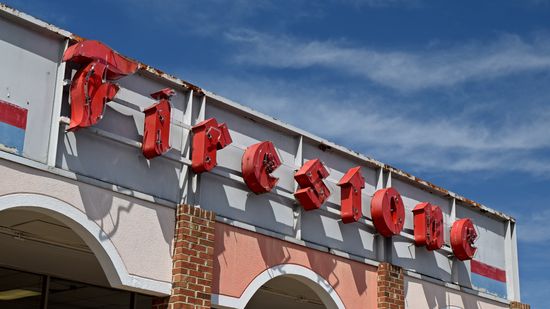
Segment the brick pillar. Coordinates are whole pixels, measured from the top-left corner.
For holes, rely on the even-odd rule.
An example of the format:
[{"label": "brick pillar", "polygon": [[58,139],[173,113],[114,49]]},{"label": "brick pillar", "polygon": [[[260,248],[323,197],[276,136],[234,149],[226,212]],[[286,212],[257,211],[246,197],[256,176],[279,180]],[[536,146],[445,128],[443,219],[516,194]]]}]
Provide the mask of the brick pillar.
[{"label": "brick pillar", "polygon": [[530,305],[521,303],[519,302],[513,301],[511,302],[510,303],[510,309],[530,309]]},{"label": "brick pillar", "polygon": [[187,205],[180,205],[177,210],[176,219],[172,276],[172,292],[170,297],[156,299],[153,304],[153,309],[205,308],[210,308],[211,304],[211,293],[213,269],[215,215],[213,212]]},{"label": "brick pillar", "polygon": [[402,268],[385,262],[379,264],[377,274],[377,283],[378,287],[377,292],[377,301],[379,309],[405,309],[404,292],[404,276]]}]

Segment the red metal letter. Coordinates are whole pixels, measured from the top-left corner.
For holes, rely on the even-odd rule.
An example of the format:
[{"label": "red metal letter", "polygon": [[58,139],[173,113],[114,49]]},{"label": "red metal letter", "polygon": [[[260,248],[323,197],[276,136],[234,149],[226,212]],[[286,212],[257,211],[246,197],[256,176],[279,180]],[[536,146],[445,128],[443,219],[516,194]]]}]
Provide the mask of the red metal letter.
[{"label": "red metal letter", "polygon": [[171,108],[169,100],[171,96],[175,95],[175,90],[167,88],[150,95],[154,98],[160,101],[149,107],[144,110],[145,115],[144,134],[143,136],[142,151],[146,158],[150,159],[163,154],[170,149],[169,141],[171,120]]},{"label": "red metal letter", "polygon": [[308,160],[294,175],[295,180],[298,182],[300,189],[295,192],[294,196],[306,211],[320,208],[320,207],[326,200],[330,196],[330,192],[326,185],[324,184],[323,179],[327,177],[329,174],[327,170],[319,159]]},{"label": "red metal letter", "polygon": [[119,87],[110,81],[115,80],[127,75],[132,74],[136,71],[138,66],[136,62],[130,60],[120,55],[105,45],[97,41],[83,41],[69,47],[65,52],[63,57],[63,61],[69,61],[83,64],[83,67],[77,72],[73,78],[70,89],[71,121],[68,130],[76,130],[82,127],[87,127],[95,124],[102,118],[106,102],[112,100],[118,91]]},{"label": "red metal letter", "polygon": [[467,260],[472,259],[477,249],[474,244],[478,236],[472,221],[468,218],[464,218],[454,222],[451,228],[451,245],[454,255],[460,260]]},{"label": "red metal letter", "polygon": [[393,188],[387,188],[376,191],[371,201],[371,213],[373,222],[376,229],[379,233],[385,237],[390,237],[399,234],[403,228],[405,219],[404,205],[401,197],[397,190]]},{"label": "red metal letter", "polygon": [[418,246],[426,246],[428,250],[436,250],[441,248],[444,242],[443,217],[442,211],[438,206],[425,202],[419,204],[413,209],[414,219],[414,230],[415,244]]},{"label": "red metal letter", "polygon": [[196,173],[200,173],[212,170],[217,164],[217,151],[231,144],[232,140],[227,127],[225,123],[219,124],[215,118],[210,118],[192,127],[193,136],[192,153],[192,170]]},{"label": "red metal letter", "polygon": [[341,179],[337,185],[341,187],[341,216],[343,223],[348,223],[357,222],[362,215],[362,210],[361,212],[362,204],[361,191],[365,186],[365,179],[361,176],[360,166],[349,169],[348,171]]},{"label": "red metal letter", "polygon": [[243,177],[246,184],[254,193],[259,194],[271,191],[278,181],[278,178],[269,175],[282,164],[272,142],[268,141],[264,141],[253,145],[247,148],[243,155],[241,165]]}]

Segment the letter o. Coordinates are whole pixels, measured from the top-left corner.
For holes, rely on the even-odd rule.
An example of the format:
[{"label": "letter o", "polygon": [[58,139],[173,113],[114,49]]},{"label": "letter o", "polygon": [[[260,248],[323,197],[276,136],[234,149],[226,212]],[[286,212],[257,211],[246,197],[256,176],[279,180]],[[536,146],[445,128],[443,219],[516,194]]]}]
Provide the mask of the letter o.
[{"label": "letter o", "polygon": [[376,229],[383,237],[390,237],[399,234],[403,228],[405,220],[405,214],[403,201],[398,191],[393,188],[387,188],[376,191],[371,201],[371,213],[373,222]]},{"label": "letter o", "polygon": [[461,261],[466,260],[472,259],[477,249],[474,245],[474,243],[478,236],[473,224],[472,220],[468,218],[464,218],[454,222],[451,228],[451,238],[450,236],[452,250],[454,255]]}]

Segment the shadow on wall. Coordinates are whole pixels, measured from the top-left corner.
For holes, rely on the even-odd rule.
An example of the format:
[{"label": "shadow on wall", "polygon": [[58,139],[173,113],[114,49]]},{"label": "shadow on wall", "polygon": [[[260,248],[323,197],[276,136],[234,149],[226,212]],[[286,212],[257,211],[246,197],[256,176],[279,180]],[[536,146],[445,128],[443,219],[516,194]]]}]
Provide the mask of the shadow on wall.
[{"label": "shadow on wall", "polygon": [[[428,290],[424,289],[424,295],[430,306],[430,308],[438,308],[434,306],[436,304],[440,306],[452,306],[448,304],[449,300],[448,293],[450,293],[444,289],[446,288],[439,287],[435,287]],[[460,274],[467,274],[468,270],[466,267],[465,262],[457,260],[456,258],[453,258],[453,268],[452,266],[453,272]],[[472,299],[465,298],[464,294],[460,293],[464,307],[465,308],[471,309],[480,308],[476,301],[472,301]],[[472,283],[469,283],[469,276],[468,281],[470,287]]]},{"label": "shadow on wall", "polygon": [[[178,169],[182,165],[164,158],[148,160],[142,155],[140,150],[96,135],[84,129],[73,132],[65,132],[65,126],[61,126],[56,166],[76,172],[77,183],[84,207],[88,217],[100,225],[104,234],[99,236],[103,239],[110,238],[118,232],[122,216],[129,214],[136,206],[130,197],[111,191],[99,189],[80,181],[87,177],[111,183],[116,184],[157,197],[167,200],[179,201],[179,180]],[[103,127],[105,131],[117,132],[121,127],[126,131],[133,127],[133,132],[125,132],[124,135],[133,135],[134,140],[141,139],[132,116],[124,116],[106,108],[105,118],[95,127]],[[172,242],[175,228],[173,218],[170,222],[161,211],[165,211],[164,207],[152,203],[142,202],[139,207],[145,206],[156,211],[159,225],[165,241],[172,251]],[[64,102],[62,114],[68,115],[68,102]],[[64,101],[69,97],[65,94]]]},{"label": "shadow on wall", "polygon": [[[407,295],[408,295],[420,292],[416,289],[413,291],[410,290],[411,284],[420,288],[428,305],[428,308],[455,309],[481,309],[482,307],[479,301],[475,296],[466,294],[427,282],[422,282],[415,279],[409,279],[409,284],[405,284],[405,298],[407,303]],[[452,297],[451,293],[457,294],[456,297]],[[500,308],[496,306],[493,307],[491,306],[488,308]],[[460,305],[455,303],[460,302]],[[454,304],[450,303],[454,301]],[[506,306],[501,308],[507,308]]]},{"label": "shadow on wall", "polygon": [[[337,274],[334,271],[339,261],[333,256],[327,259],[325,254],[321,254],[312,250],[307,250],[307,255],[310,265],[322,266],[314,269],[315,271],[329,282],[331,277],[335,278],[335,280],[332,284],[333,288],[337,288],[340,284],[341,280],[347,280],[350,278],[339,278]],[[357,262],[349,261],[348,265],[351,269],[354,281],[354,285],[359,295],[365,294],[368,290],[367,281],[367,274],[368,270],[365,265]],[[321,285],[321,282],[317,283]]]},{"label": "shadow on wall", "polygon": [[[201,182],[208,185],[207,189],[200,190],[200,203],[202,208],[212,211],[221,216],[260,227],[265,229],[292,236],[294,233],[293,210],[291,205],[287,199],[272,193],[257,195],[251,192],[246,185],[237,181],[212,173],[201,174]],[[216,167],[217,171],[224,173],[230,173],[222,167]]]},{"label": "shadow on wall", "polygon": [[[394,239],[392,242],[392,263],[407,269],[414,269],[419,272],[446,281],[450,281],[452,276],[446,269],[439,266],[436,255],[439,255],[441,261],[442,259],[444,264],[452,262],[446,256],[442,258],[439,252],[427,250],[425,247],[416,246],[413,242]],[[453,260],[453,264],[449,266],[448,270],[456,269],[453,271],[464,272],[468,272],[463,262]],[[402,249],[403,244],[406,246],[407,250]],[[401,248],[401,252],[397,249],[397,248]]]},{"label": "shadow on wall", "polygon": [[[100,239],[111,239],[118,231],[122,217],[130,214],[135,205],[132,199],[122,194],[99,189],[93,186],[81,182],[77,182],[81,198],[88,218],[98,223],[101,227],[102,235],[99,235]],[[138,206],[154,210],[157,214],[156,216],[165,241],[169,246],[171,255],[172,252],[173,240],[175,228],[175,209],[174,212],[174,218],[170,218],[161,212],[164,207],[150,203],[144,202]]]},{"label": "shadow on wall", "polygon": [[[333,257],[327,259],[327,256],[313,250],[306,250],[306,252],[309,263],[321,277],[330,282],[331,275],[335,280],[332,284],[332,288],[336,288],[340,285],[341,279],[333,272],[337,264],[337,260]],[[366,275],[363,283],[366,288]],[[323,282],[317,282],[320,286]]]}]

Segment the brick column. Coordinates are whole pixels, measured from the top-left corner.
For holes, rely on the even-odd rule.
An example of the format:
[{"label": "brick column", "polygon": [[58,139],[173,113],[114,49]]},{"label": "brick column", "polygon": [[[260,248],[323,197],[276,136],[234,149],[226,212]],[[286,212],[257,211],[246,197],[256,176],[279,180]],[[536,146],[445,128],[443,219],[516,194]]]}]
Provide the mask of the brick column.
[{"label": "brick column", "polygon": [[405,309],[404,292],[404,276],[402,268],[385,262],[379,264],[377,274],[377,301],[379,309]]},{"label": "brick column", "polygon": [[510,302],[510,308],[513,309],[530,309],[530,305],[521,303],[519,302],[514,301]]},{"label": "brick column", "polygon": [[211,293],[213,269],[215,215],[213,212],[187,205],[180,205],[177,210],[176,219],[172,276],[172,290],[170,298],[157,298],[153,304],[153,309],[205,308],[210,308],[211,304]]}]

